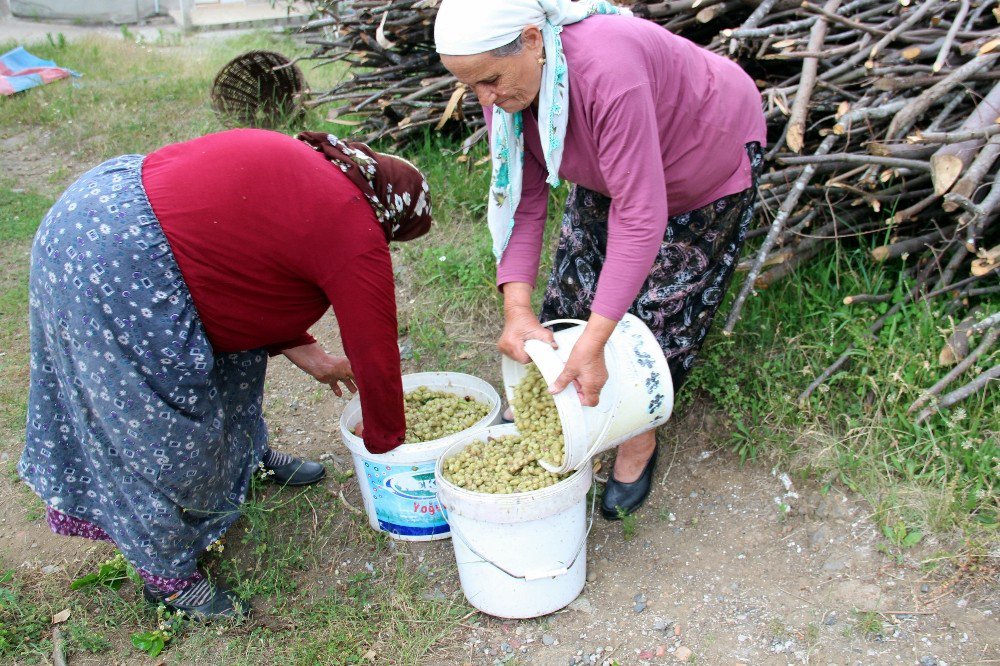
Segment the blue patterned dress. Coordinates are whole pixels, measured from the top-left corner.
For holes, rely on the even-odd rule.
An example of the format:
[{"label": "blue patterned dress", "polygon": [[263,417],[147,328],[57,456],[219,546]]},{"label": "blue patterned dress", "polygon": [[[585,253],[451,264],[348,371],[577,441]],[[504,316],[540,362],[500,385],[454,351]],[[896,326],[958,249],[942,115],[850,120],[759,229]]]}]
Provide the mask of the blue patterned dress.
[{"label": "blue patterned dress", "polygon": [[143,189],[141,178],[142,155],[129,155],[107,161],[82,176],[59,199],[42,222],[32,248],[29,298],[31,355],[26,444],[17,471],[46,504],[54,531],[111,540],[148,581],[190,580],[197,577],[197,557],[237,519],[253,473],[266,449],[267,433],[261,410],[267,354],[263,349],[214,355],[173,255]]}]

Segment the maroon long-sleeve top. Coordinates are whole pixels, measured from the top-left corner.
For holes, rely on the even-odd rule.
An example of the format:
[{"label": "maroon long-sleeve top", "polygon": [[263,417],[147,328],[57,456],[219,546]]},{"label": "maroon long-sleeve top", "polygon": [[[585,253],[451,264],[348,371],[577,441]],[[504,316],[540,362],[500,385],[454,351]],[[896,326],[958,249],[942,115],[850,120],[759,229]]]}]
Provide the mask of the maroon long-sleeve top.
[{"label": "maroon long-sleeve top", "polygon": [[167,238],[214,350],[221,353],[266,348],[271,354],[316,341],[307,331],[332,305],[360,395],[365,426],[365,446],[374,453],[387,452],[405,441],[405,426],[392,266],[386,237],[371,208],[357,187],[321,154],[304,143],[280,133],[261,130],[231,130],[164,147],[145,157],[142,178],[149,200]]}]

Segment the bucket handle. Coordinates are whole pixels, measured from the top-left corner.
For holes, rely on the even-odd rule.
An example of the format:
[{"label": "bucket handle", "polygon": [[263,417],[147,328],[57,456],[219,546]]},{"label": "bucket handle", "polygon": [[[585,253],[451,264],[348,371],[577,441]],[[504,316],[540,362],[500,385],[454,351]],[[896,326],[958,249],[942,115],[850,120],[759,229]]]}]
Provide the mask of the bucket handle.
[{"label": "bucket handle", "polygon": [[447,509],[442,505],[442,512],[449,525],[449,529],[453,538],[457,537],[467,548],[483,562],[489,564],[511,578],[528,581],[557,577],[569,572],[584,549],[593,525],[596,502],[596,482],[591,489],[592,499],[588,527],[580,543],[574,551],[574,555],[571,561],[563,567],[547,571],[530,571],[523,574],[517,574],[510,571],[506,568],[484,556],[475,548],[471,544],[452,523],[448,520]]}]

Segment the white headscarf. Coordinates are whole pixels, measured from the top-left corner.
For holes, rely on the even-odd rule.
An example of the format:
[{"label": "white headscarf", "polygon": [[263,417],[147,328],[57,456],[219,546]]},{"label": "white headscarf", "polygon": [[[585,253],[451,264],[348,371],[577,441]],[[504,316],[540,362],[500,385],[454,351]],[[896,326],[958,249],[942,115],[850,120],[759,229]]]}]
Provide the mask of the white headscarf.
[{"label": "white headscarf", "polygon": [[[557,186],[568,117],[569,92],[566,61],[559,35],[563,26],[577,22],[595,14],[632,14],[627,10],[602,0],[442,0],[435,23],[436,52],[443,55],[472,55],[486,52],[513,42],[529,24],[538,27],[542,34],[545,55],[539,97],[539,131],[549,186]],[[488,224],[492,235],[495,258],[500,261],[513,229],[515,212],[521,199],[524,144],[522,112],[510,114],[494,106],[492,124],[492,173],[488,209]]]}]

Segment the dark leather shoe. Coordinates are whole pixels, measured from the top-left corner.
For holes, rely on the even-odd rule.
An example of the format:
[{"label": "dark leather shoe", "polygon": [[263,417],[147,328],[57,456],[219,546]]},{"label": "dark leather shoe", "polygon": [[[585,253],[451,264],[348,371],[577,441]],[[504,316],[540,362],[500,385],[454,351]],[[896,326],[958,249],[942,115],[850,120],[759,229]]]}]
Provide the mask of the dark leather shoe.
[{"label": "dark leather shoe", "polygon": [[263,467],[268,479],[281,485],[290,486],[303,486],[317,483],[325,477],[326,471],[324,466],[320,463],[302,460],[283,453],[272,451],[269,457],[273,459],[265,462]]},{"label": "dark leather shoe", "polygon": [[188,603],[183,603],[177,599],[183,593],[162,593],[146,584],[143,588],[143,596],[150,603],[156,605],[162,604],[169,610],[182,613],[195,620],[205,622],[216,620],[242,620],[250,616],[250,608],[249,604],[224,587],[204,579],[195,585],[200,588],[194,592],[195,599]]},{"label": "dark leather shoe", "polygon": [[605,487],[601,502],[601,513],[607,520],[620,520],[619,509],[626,515],[633,513],[645,500],[651,488],[653,472],[658,454],[658,446],[653,451],[637,481],[626,483],[615,480],[613,470],[609,477]]}]

